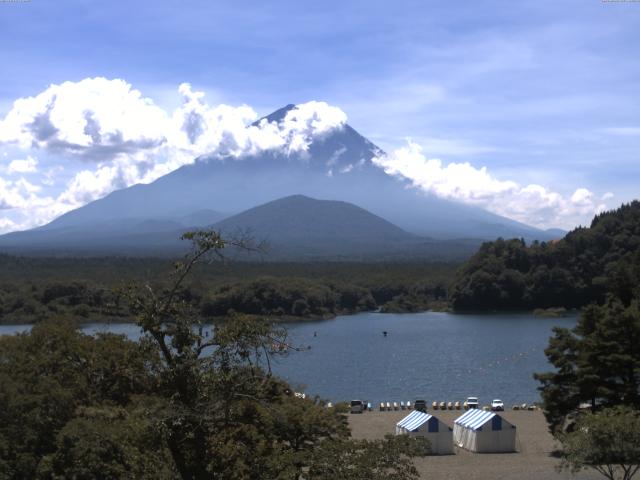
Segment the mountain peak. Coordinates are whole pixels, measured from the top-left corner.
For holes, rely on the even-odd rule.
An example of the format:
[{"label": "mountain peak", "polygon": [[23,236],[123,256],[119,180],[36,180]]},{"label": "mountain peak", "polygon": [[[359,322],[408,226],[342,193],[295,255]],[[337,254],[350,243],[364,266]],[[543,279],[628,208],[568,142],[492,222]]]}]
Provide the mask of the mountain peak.
[{"label": "mountain peak", "polygon": [[261,118],[251,125],[257,126],[262,120],[267,120],[268,123],[274,122],[279,123],[284,119],[288,112],[298,107],[294,104],[287,104],[287,105],[277,110],[266,116]]}]

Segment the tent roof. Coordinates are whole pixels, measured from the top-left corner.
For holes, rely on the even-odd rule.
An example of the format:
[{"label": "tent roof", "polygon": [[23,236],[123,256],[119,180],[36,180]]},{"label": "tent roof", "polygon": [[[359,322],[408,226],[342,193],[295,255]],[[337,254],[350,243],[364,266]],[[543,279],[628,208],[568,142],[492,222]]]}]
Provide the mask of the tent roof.
[{"label": "tent roof", "polygon": [[432,415],[419,411],[415,410],[408,415],[397,423],[398,427],[404,428],[409,431],[414,431],[429,420],[432,416]]},{"label": "tent roof", "polygon": [[468,428],[473,430],[477,430],[489,421],[496,416],[496,413],[489,411],[485,411],[478,409],[471,409],[466,412],[461,416],[455,420],[455,424],[457,424],[465,428]]}]

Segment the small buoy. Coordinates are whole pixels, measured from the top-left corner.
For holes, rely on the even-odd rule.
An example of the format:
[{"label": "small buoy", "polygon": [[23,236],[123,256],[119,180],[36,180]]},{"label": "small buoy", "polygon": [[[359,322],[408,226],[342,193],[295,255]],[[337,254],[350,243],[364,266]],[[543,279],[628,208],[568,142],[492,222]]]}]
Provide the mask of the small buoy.
[{"label": "small buoy", "polygon": [[385,338],[388,334],[388,332],[387,331],[383,331],[383,336],[385,336]]}]

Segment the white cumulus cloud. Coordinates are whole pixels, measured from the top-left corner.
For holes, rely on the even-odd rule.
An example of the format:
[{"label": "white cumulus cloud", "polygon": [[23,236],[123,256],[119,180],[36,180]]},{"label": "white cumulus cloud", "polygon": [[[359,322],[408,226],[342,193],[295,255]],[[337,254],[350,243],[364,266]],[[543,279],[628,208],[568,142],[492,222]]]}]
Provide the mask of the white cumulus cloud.
[{"label": "white cumulus cloud", "polygon": [[572,228],[607,208],[606,201],[613,195],[608,193],[598,200],[593,192],[585,188],[578,188],[570,195],[563,195],[536,184],[522,185],[515,181],[498,179],[488,171],[486,167],[477,168],[467,162],[444,164],[440,159],[427,159],[420,146],[410,141],[407,146],[399,149],[390,154],[377,157],[373,160],[389,174],[409,179],[415,186],[440,197],[475,205],[485,208],[492,212],[542,228],[557,227]]},{"label": "white cumulus cloud", "polygon": [[32,173],[37,171],[37,160],[30,156],[25,159],[16,159],[11,161],[8,166],[6,170],[8,174],[21,173]]},{"label": "white cumulus cloud", "polygon": [[[23,221],[3,222],[0,231],[15,227],[25,228],[45,223],[60,214],[102,197],[115,190],[139,183],[148,183],[204,155],[208,157],[237,157],[277,148],[289,153],[305,152],[312,140],[346,124],[346,115],[338,108],[314,101],[302,104],[289,111],[280,123],[262,121],[254,125],[259,115],[249,106],[208,105],[203,92],[194,91],[190,84],[184,83],[177,88],[183,102],[173,113],[164,110],[124,80],[98,77],[51,85],[37,95],[16,100],[4,119],[0,119],[0,145],[32,153],[41,152],[63,159],[63,163],[51,166],[43,170],[40,181],[44,186],[54,186],[57,174],[67,170],[73,173],[60,192],[52,197],[38,197],[37,192],[7,181],[0,185],[0,205],[5,209],[19,209],[13,213]],[[34,157],[28,156],[23,160],[15,160],[3,168],[7,174],[36,173],[38,164]]]},{"label": "white cumulus cloud", "polygon": [[28,209],[32,207],[39,207],[52,201],[52,199],[39,196],[41,187],[30,182],[22,177],[17,180],[8,180],[0,177],[0,211],[4,210],[21,209]]}]

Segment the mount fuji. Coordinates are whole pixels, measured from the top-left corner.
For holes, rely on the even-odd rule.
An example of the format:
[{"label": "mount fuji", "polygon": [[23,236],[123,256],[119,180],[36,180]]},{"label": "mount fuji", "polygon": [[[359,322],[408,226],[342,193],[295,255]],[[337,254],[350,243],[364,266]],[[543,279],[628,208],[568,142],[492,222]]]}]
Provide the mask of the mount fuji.
[{"label": "mount fuji", "polygon": [[[357,223],[361,229],[361,254],[374,253],[364,239],[369,235],[377,235],[377,246],[392,254],[394,249],[406,250],[409,243],[417,248],[409,249],[418,256],[438,258],[438,249],[434,245],[466,245],[465,256],[482,241],[501,237],[543,241],[558,237],[558,232],[541,230],[476,207],[437,197],[419,190],[407,180],[390,176],[372,160],[385,153],[346,123],[310,139],[306,148],[292,151],[282,148],[273,148],[239,156],[216,154],[199,157],[191,164],[183,166],[149,184],[140,184],[119,190],[59,217],[48,224],[28,231],[10,233],[0,237],[0,249],[13,252],[80,253],[131,253],[173,251],[181,246],[176,242],[179,232],[188,228],[232,225],[252,228],[259,236],[270,221],[270,239],[283,256],[287,257],[285,245],[292,246],[291,237],[297,239],[294,257],[304,256],[305,242],[310,246],[321,236],[323,246],[316,257],[342,257],[359,251],[353,235],[346,241],[343,233],[352,230],[354,212],[367,211],[369,221]],[[296,112],[296,105],[287,105],[257,122],[279,125]],[[308,234],[279,239],[278,232],[297,230],[287,213],[295,203],[300,203],[296,216],[300,229]],[[264,216],[259,222],[255,212],[242,218],[242,212],[285,198],[280,204],[263,211]],[[335,201],[322,206],[326,214],[313,220],[313,211],[319,204],[307,201],[313,199]],[[429,244],[428,253],[420,254],[419,245]]]}]

